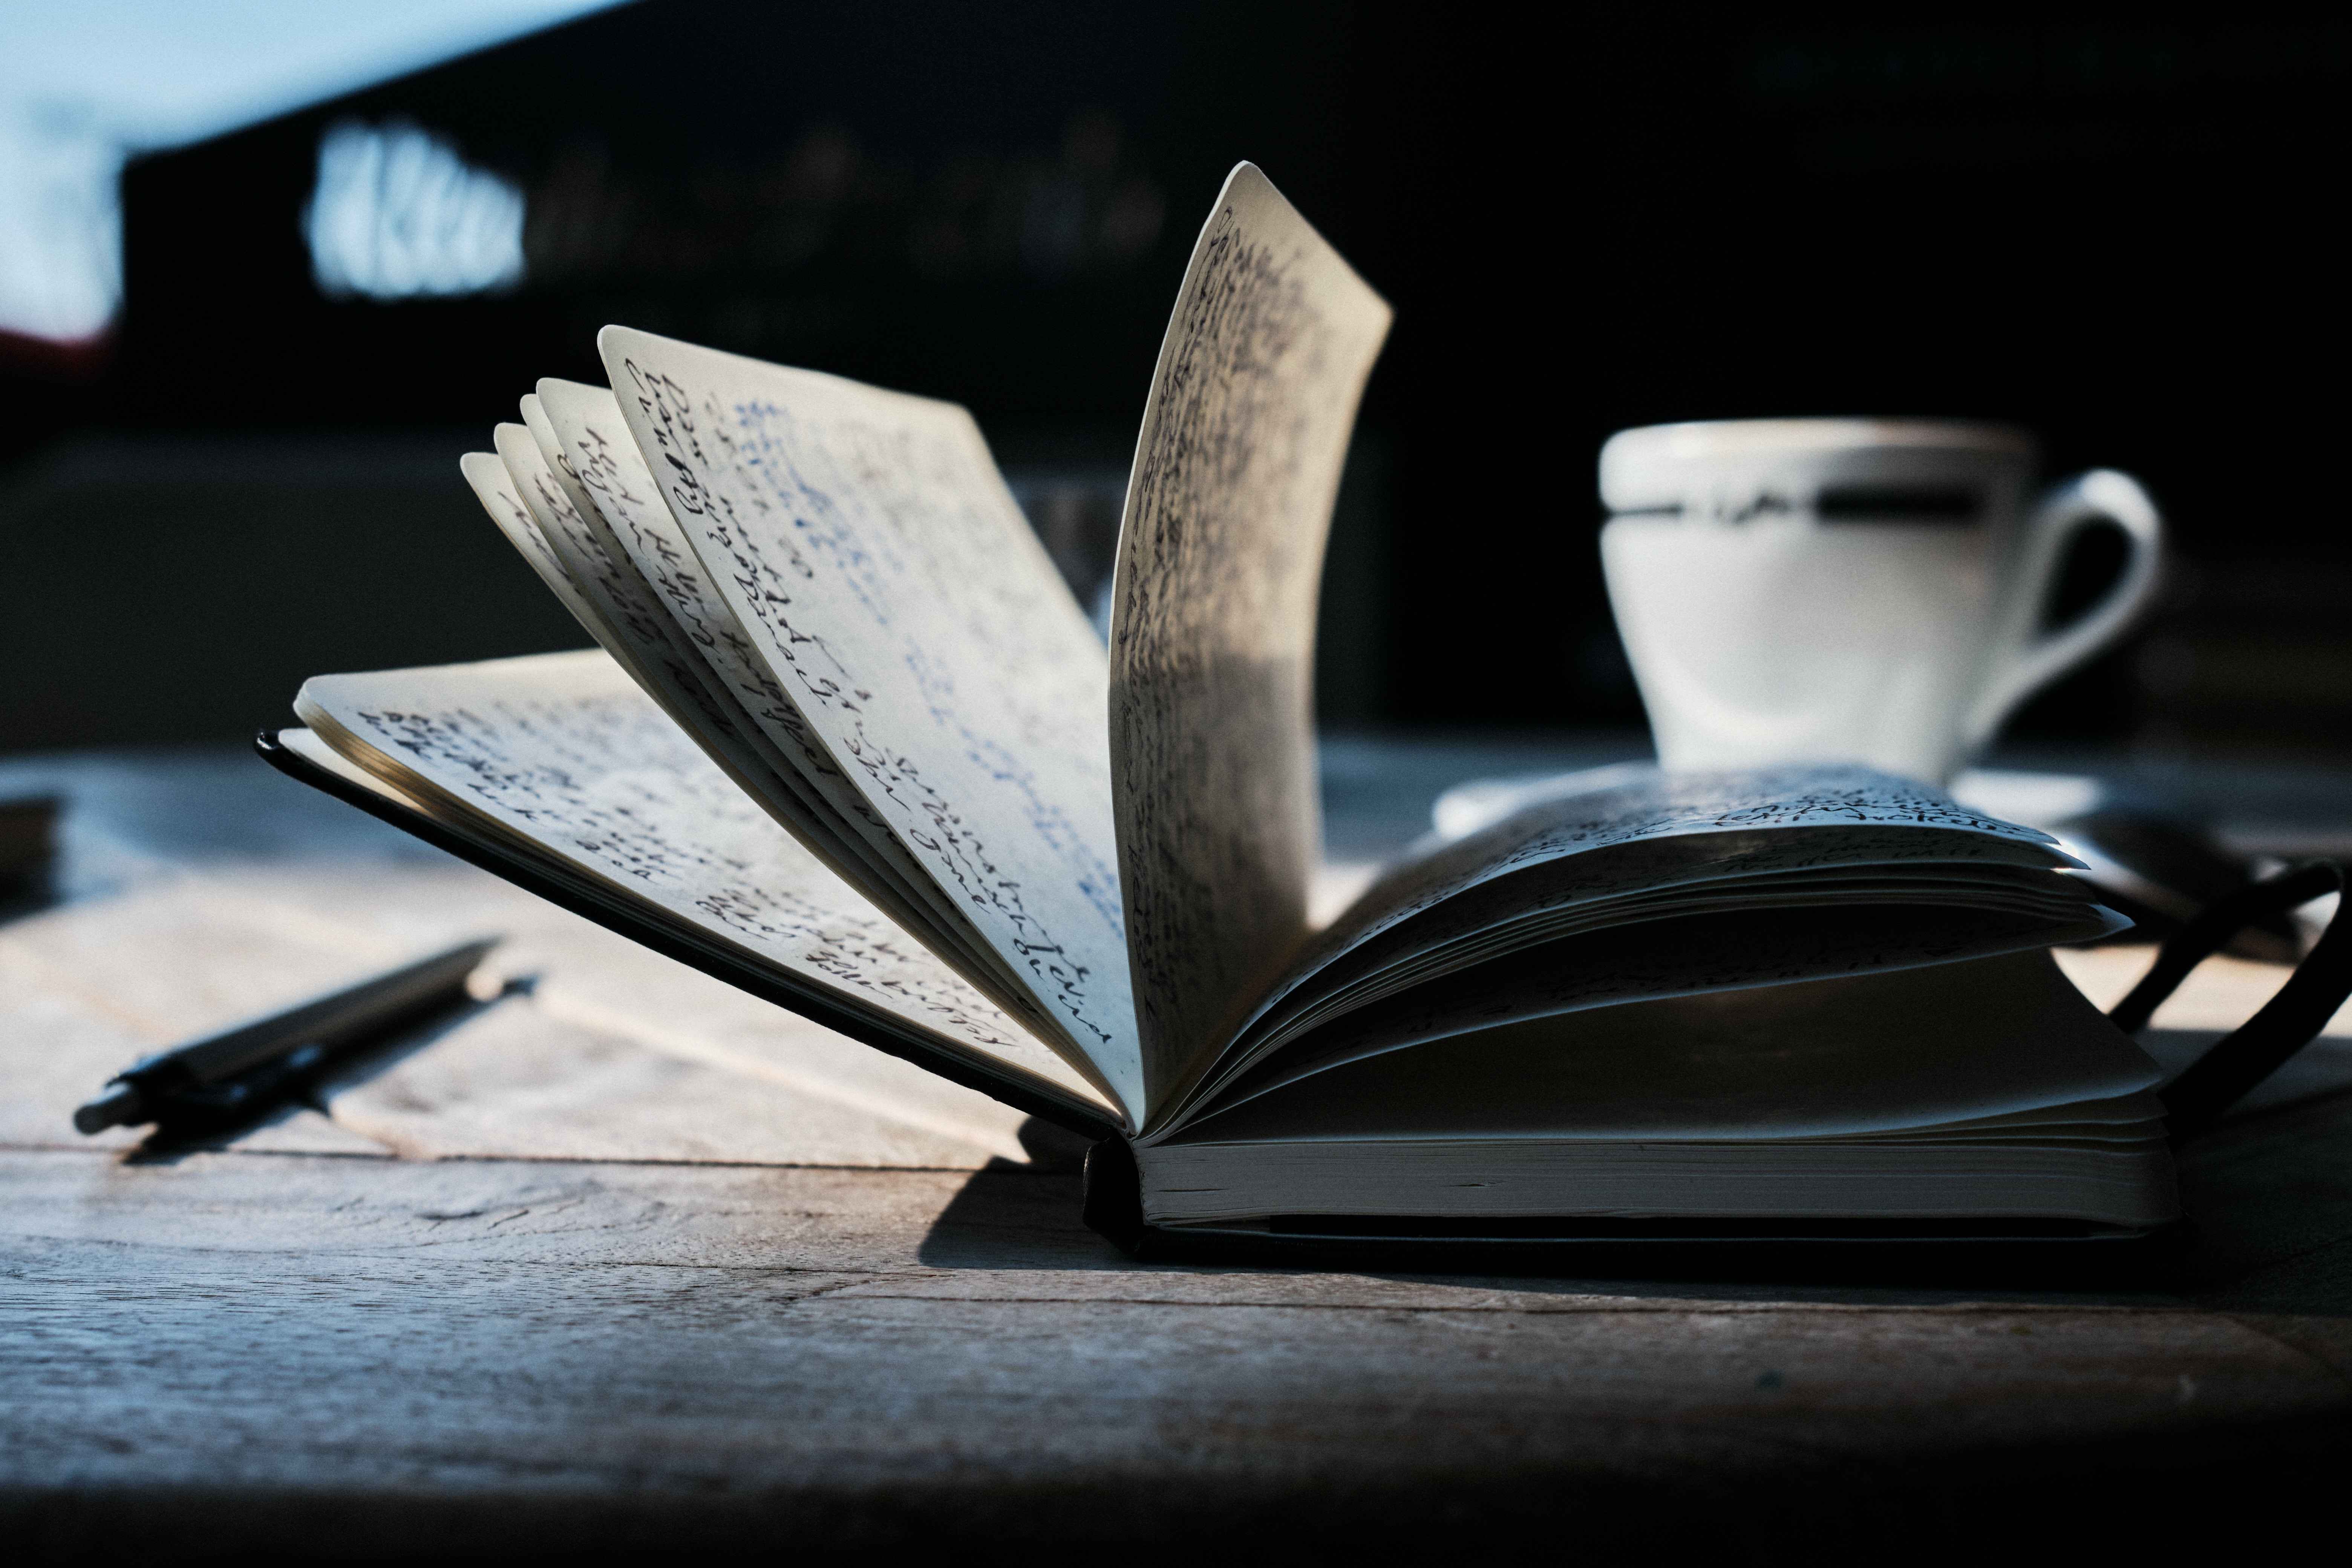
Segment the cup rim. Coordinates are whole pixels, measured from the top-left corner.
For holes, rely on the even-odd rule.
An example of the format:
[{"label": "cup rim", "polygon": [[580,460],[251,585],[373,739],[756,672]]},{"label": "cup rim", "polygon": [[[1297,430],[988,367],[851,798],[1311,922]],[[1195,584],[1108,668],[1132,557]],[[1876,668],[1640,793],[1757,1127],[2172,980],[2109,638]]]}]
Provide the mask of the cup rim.
[{"label": "cup rim", "polygon": [[1616,432],[1604,444],[1603,454],[1619,459],[1656,455],[1685,458],[1777,451],[1829,451],[1877,448],[1974,451],[2032,458],[2038,450],[2034,437],[2021,426],[1999,422],[1927,417],[1843,416],[1769,417],[1674,422],[1633,427]]}]

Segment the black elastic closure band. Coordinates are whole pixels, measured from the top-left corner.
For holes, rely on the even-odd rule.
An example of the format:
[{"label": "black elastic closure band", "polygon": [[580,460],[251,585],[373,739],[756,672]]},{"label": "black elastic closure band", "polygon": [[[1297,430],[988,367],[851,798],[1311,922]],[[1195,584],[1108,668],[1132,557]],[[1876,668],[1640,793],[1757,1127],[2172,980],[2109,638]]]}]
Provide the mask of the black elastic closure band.
[{"label": "black elastic closure band", "polygon": [[[2161,1092],[2171,1133],[2178,1140],[2203,1131],[2317,1036],[2352,993],[2352,936],[2340,906],[2318,941],[2267,1004],[2171,1081]],[[2193,969],[2246,927],[2345,887],[2346,872],[2338,862],[2316,861],[2280,872],[2206,908],[2164,945],[2147,974],[2108,1015],[2127,1034],[2137,1034]]]}]

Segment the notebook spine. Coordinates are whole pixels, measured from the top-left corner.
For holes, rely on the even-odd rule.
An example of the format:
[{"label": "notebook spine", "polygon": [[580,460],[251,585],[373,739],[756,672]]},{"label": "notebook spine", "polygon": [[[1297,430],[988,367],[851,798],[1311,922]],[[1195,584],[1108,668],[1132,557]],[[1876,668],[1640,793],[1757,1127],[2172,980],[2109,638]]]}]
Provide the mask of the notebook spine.
[{"label": "notebook spine", "polygon": [[1142,1209],[1140,1171],[1131,1145],[1125,1137],[1116,1136],[1097,1142],[1089,1148],[1083,1165],[1082,1222],[1131,1258],[1143,1258],[1150,1252],[1155,1229],[1146,1224]]}]

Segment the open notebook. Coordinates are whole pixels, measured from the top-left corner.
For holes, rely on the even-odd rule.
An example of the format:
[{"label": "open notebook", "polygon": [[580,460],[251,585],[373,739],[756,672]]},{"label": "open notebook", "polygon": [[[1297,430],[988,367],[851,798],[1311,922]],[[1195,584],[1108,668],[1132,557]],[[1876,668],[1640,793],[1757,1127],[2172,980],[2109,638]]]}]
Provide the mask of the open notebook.
[{"label": "open notebook", "polygon": [[2153,1063],[2058,974],[2045,950],[2119,930],[2046,836],[1973,813],[1919,785],[1853,769],[1619,778],[1609,788],[1538,805],[1390,870],[1328,927],[1309,924],[1307,888],[1318,848],[1309,668],[1316,591],[1339,471],[1390,310],[1252,165],[1239,166],[1219,196],[1187,269],[1147,402],[1122,527],[1108,651],[1053,569],[961,407],[612,327],[598,339],[610,388],[547,380],[463,471],[496,522],[600,646],[584,652],[310,680],[296,701],[303,723],[264,742],[279,765],[645,942],[866,1041],[1101,1140],[1090,1212],[1104,1228],[1469,1237],[1622,1233],[2132,1234],[2176,1213]]}]

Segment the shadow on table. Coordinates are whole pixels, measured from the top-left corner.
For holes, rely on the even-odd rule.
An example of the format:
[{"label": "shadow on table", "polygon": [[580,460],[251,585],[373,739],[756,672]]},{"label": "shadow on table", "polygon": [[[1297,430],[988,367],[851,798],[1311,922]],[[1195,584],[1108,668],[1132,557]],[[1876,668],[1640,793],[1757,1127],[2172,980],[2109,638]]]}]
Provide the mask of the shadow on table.
[{"label": "shadow on table", "polygon": [[1924,1303],[2062,1292],[2072,1301],[2144,1306],[2170,1299],[2150,1279],[2147,1256],[2072,1258],[2049,1253],[2034,1258],[1863,1255],[1859,1250],[1742,1246],[1406,1246],[1257,1238],[1210,1245],[1179,1258],[1132,1259],[1082,1225],[1078,1176],[1000,1160],[973,1173],[935,1221],[917,1254],[925,1266],[952,1269],[1035,1271],[1104,1271],[1149,1274],[1344,1275],[1379,1280],[1505,1289],[1520,1293],[1752,1301],[1801,1300],[1828,1302]]},{"label": "shadow on table", "polygon": [[1081,1223],[1082,1171],[1087,1142],[1083,1137],[1033,1117],[1019,1129],[1026,1163],[998,1158],[972,1174],[938,1216],[919,1249],[919,1261],[934,1268],[988,1269],[1131,1269],[1139,1266]]},{"label": "shadow on table", "polygon": [[1287,1242],[1273,1237],[1172,1259],[1132,1260],[1082,1225],[1075,1138],[1035,1121],[1024,1132],[1031,1163],[999,1160],[973,1174],[934,1222],[918,1254],[926,1266],[959,1269],[1286,1274],[1340,1273],[1383,1279],[1483,1285],[1534,1293],[1898,1304],[2009,1299],[2143,1307],[2191,1302],[2236,1311],[2352,1319],[2352,1094],[2336,1094],[2236,1117],[2181,1153],[2186,1223],[2148,1241],[1982,1246],[1583,1244],[1522,1248]]}]

